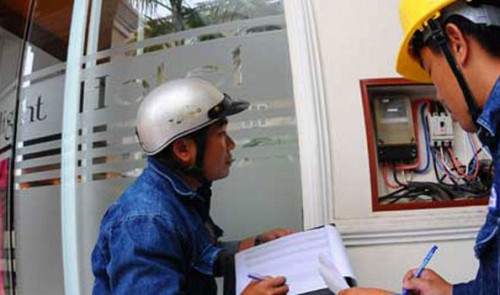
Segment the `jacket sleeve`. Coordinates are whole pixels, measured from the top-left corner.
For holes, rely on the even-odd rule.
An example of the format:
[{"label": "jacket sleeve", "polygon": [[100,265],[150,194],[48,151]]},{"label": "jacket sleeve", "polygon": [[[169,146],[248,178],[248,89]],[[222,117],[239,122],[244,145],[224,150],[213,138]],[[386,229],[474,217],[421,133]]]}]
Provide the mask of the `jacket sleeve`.
[{"label": "jacket sleeve", "polygon": [[236,286],[235,263],[235,255],[238,251],[239,241],[231,241],[229,242],[221,242],[220,245],[223,249],[219,254],[217,260],[217,265],[218,275],[222,276],[224,277],[223,286],[223,295],[231,295],[235,294]]},{"label": "jacket sleeve", "polygon": [[475,295],[479,293],[477,291],[478,289],[476,281],[477,280],[473,280],[467,283],[462,283],[453,285],[453,290],[452,294],[455,295]]},{"label": "jacket sleeve", "polygon": [[122,222],[111,229],[109,234],[110,260],[108,267],[109,278],[114,294],[181,294],[185,280],[185,270],[187,258],[183,249],[183,238],[181,233],[175,230],[175,225],[159,216],[134,216]]}]

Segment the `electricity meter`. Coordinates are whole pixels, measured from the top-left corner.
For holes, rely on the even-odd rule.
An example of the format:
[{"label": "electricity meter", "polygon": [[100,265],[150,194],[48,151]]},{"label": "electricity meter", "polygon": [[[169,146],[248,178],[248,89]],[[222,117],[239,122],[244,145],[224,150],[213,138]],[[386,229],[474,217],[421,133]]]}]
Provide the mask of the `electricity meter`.
[{"label": "electricity meter", "polygon": [[377,149],[379,161],[384,163],[409,162],[416,160],[417,154],[417,149],[413,121],[410,98],[406,96],[386,96],[377,98],[373,101],[374,105],[374,113],[376,124],[376,129]]}]

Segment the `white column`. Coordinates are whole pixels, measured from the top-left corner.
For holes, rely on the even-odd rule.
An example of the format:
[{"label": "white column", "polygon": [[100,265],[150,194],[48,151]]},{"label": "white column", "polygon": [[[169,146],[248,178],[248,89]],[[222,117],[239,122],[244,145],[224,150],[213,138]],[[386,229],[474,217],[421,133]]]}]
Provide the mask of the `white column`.
[{"label": "white column", "polygon": [[333,194],[331,153],[321,64],[312,5],[309,0],[285,0],[284,4],[291,63],[299,139],[303,202],[304,222],[304,227],[308,228],[324,224],[333,219]]},{"label": "white column", "polygon": [[77,221],[76,195],[77,149],[77,138],[78,126],[77,119],[80,96],[80,85],[81,63],[84,48],[85,34],[88,0],[74,0],[68,50],[63,106],[61,172],[61,217],[63,260],[65,294],[70,295],[80,295],[79,277],[78,242],[77,234],[78,230]]}]

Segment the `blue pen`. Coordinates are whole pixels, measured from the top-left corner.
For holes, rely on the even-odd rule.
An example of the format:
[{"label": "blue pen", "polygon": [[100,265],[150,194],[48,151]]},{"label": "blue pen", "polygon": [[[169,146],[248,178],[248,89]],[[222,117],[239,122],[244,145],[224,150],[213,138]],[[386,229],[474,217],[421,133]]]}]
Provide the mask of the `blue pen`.
[{"label": "blue pen", "polygon": [[248,274],[248,278],[253,279],[251,280],[262,281],[266,279],[266,278],[258,274],[252,273],[250,274]]},{"label": "blue pen", "polygon": [[[438,247],[435,244],[429,251],[425,257],[419,268],[417,270],[415,274],[415,278],[419,278],[432,257],[436,251]],[[408,295],[409,290],[405,289],[403,289],[402,295]]]}]

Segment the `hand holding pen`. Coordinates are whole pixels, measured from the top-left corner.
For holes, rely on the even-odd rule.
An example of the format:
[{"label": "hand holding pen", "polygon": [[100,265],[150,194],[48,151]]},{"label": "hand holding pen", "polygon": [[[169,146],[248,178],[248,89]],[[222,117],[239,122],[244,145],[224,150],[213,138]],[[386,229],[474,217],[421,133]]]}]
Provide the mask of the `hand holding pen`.
[{"label": "hand holding pen", "polygon": [[252,274],[254,273],[248,275],[248,278],[252,280],[243,291],[240,295],[250,295],[271,294],[276,295],[287,294],[289,290],[288,286],[286,284],[286,279],[280,276],[276,277],[263,276],[258,274]]},{"label": "hand holding pen", "polygon": [[[435,244],[429,251],[422,262],[420,266],[415,273],[414,278],[420,278],[421,275],[426,266],[429,262],[432,257],[436,251],[438,247]],[[407,289],[403,289],[402,295],[409,295],[409,290]]]},{"label": "hand holding pen", "polygon": [[437,246],[433,246],[425,257],[418,269],[411,270],[407,272],[403,280],[403,290],[402,294],[411,294],[408,290],[412,290],[421,295],[437,294],[446,295],[452,295],[452,286],[441,277],[432,270],[430,269],[426,269],[426,267],[433,255],[437,251]]}]

